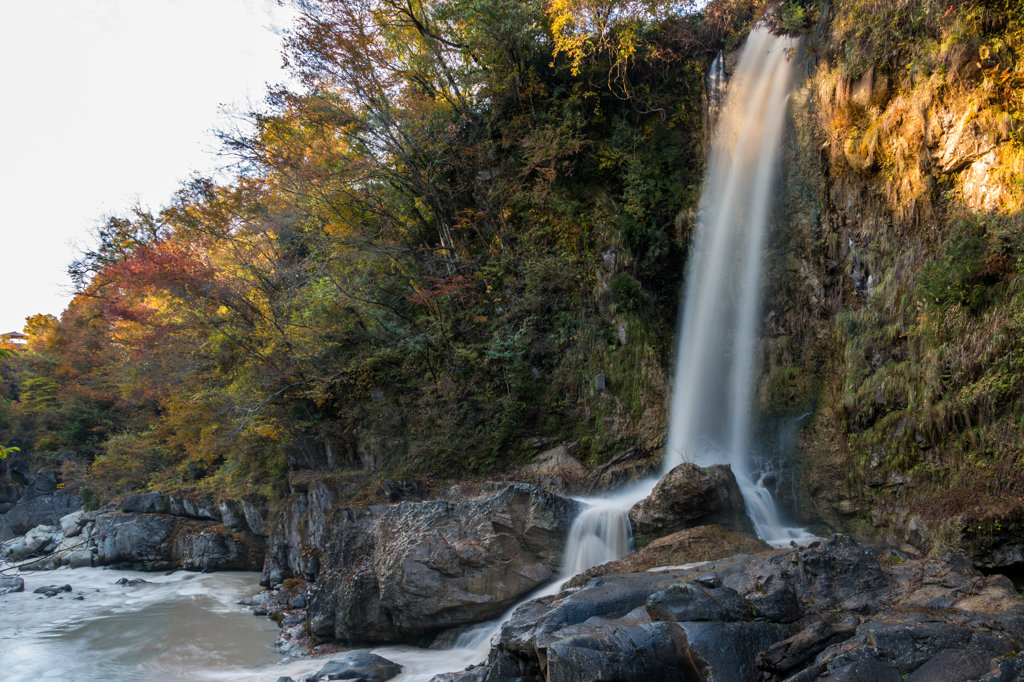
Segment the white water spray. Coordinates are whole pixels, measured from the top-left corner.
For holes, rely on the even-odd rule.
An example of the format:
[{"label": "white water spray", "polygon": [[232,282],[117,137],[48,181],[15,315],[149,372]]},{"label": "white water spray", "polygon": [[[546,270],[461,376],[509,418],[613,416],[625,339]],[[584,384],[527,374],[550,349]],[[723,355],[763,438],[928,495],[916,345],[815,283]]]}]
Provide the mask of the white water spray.
[{"label": "white water spray", "polygon": [[[760,302],[762,254],[776,179],[788,100],[792,87],[792,40],[772,36],[765,28],[755,29],[749,36],[718,116],[698,218],[698,226],[687,276],[687,288],[678,340],[677,363],[668,442],[664,465],[666,471],[687,460],[701,464],[730,463],[759,536],[777,546],[810,538],[802,529],[783,527],[768,489],[754,475],[750,465],[750,427],[756,335]],[[710,72],[717,87],[722,76],[719,64]]]}]

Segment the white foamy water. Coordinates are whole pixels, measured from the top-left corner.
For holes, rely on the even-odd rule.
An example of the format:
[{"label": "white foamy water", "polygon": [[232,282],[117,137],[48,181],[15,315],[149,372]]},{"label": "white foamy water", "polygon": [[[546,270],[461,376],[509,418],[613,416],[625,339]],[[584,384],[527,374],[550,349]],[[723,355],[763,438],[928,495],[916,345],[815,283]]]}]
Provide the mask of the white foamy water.
[{"label": "white foamy water", "polygon": [[[698,218],[698,227],[687,275],[687,286],[678,338],[675,381],[665,462],[665,472],[686,460],[700,464],[729,463],[733,469],[759,537],[776,546],[812,539],[803,529],[787,527],[781,521],[772,497],[751,466],[750,428],[755,351],[761,300],[761,269],[765,237],[776,184],[787,106],[793,80],[792,39],[771,36],[765,28],[757,28],[749,36],[719,111]],[[710,71],[711,86],[719,90],[724,77],[720,55]]]}]

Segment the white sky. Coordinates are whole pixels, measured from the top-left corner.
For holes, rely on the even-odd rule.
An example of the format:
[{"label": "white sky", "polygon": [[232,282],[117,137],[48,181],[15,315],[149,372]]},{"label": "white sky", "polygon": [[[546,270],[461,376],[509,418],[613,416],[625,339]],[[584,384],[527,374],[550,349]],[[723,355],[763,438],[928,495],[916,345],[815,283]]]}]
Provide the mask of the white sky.
[{"label": "white sky", "polygon": [[0,268],[4,284],[0,298],[0,332],[22,329],[25,317],[38,313],[60,314],[71,299],[65,269],[74,256],[73,241],[84,243],[91,227],[108,214],[123,214],[136,201],[157,211],[192,171],[211,173],[220,163],[215,154],[217,145],[209,130],[222,125],[221,104],[233,104],[242,109],[262,101],[266,83],[282,83],[280,37],[270,29],[289,27],[291,12],[268,0],[19,0],[4,3],[0,33]]}]

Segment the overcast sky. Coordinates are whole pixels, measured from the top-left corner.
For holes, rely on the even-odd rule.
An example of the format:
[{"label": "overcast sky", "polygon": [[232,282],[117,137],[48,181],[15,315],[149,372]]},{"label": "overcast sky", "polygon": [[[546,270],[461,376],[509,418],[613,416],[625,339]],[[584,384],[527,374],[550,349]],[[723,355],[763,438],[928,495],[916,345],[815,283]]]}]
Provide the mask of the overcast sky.
[{"label": "overcast sky", "polygon": [[221,106],[261,102],[266,84],[283,82],[278,30],[289,26],[290,12],[272,0],[51,0],[5,3],[0,39],[0,250],[4,285],[0,299],[0,332],[22,329],[25,317],[38,313],[60,314],[71,299],[65,269],[75,254],[71,242],[85,242],[90,228],[106,215],[123,213],[136,201],[156,211],[193,171],[209,173],[219,165],[211,129],[222,125]]}]

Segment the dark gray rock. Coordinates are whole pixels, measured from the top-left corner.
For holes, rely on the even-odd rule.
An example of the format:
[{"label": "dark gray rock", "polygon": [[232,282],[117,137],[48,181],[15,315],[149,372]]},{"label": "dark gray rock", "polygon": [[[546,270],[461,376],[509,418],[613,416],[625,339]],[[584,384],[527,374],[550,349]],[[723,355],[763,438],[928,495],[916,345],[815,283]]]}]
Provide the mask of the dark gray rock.
[{"label": "dark gray rock", "polygon": [[426,489],[419,481],[413,480],[384,480],[381,484],[384,490],[387,501],[393,503],[405,500],[415,500],[422,499],[426,493]]},{"label": "dark gray rock", "polygon": [[766,672],[778,674],[787,673],[801,667],[830,645],[847,640],[855,634],[856,628],[847,624],[834,625],[825,619],[814,623],[800,632],[763,650],[757,655],[755,663],[757,668]]},{"label": "dark gray rock", "polygon": [[633,506],[629,514],[634,531],[638,534],[659,537],[693,527],[718,524],[731,530],[753,534],[754,530],[751,522],[745,511],[743,499],[734,475],[728,465],[714,465],[705,468],[691,463],[684,463],[674,468],[659,481],[650,495]]},{"label": "dark gray rock", "polygon": [[682,627],[674,623],[651,623],[625,624],[616,621],[594,618],[581,625],[568,628],[560,632],[561,638],[546,647],[548,682],[654,682],[660,680],[677,680],[681,682],[704,682],[693,659],[687,637]]},{"label": "dark gray rock", "polygon": [[81,508],[83,503],[81,497],[76,494],[61,491],[51,495],[43,495],[31,497],[27,494],[12,508],[7,513],[0,515],[0,528],[6,528],[11,535],[23,535],[33,528],[43,525],[50,526],[59,526],[61,518]]},{"label": "dark gray rock", "polygon": [[169,508],[168,498],[162,493],[158,492],[151,492],[142,494],[135,494],[127,496],[122,503],[122,511],[126,513],[151,514],[164,513],[168,512]]},{"label": "dark gray rock", "polygon": [[217,524],[204,524],[197,527],[193,525],[185,527],[184,532],[179,532],[173,544],[172,554],[177,565],[188,570],[210,571],[217,570],[259,570],[263,559],[263,545],[235,533],[230,532]]},{"label": "dark gray rock", "polygon": [[402,667],[383,657],[367,652],[356,652],[340,660],[329,661],[321,670],[316,673],[315,680],[365,680],[369,682],[382,682],[390,679],[401,673]]},{"label": "dark gray rock", "polygon": [[799,620],[802,615],[798,596],[793,588],[789,583],[770,576],[766,584],[755,585],[754,591],[747,595],[746,599],[753,611],[755,618],[782,623],[789,623]]},{"label": "dark gray rock", "polygon": [[176,568],[172,553],[172,539],[176,524],[174,517],[161,515],[145,514],[104,514],[99,516],[96,522],[96,536],[99,565],[125,565],[142,570],[154,571]]},{"label": "dark gray rock", "polygon": [[24,592],[24,580],[19,577],[10,577],[0,575],[0,596],[10,593]]},{"label": "dark gray rock", "polygon": [[[688,679],[687,654],[703,682],[751,682],[772,676],[773,682],[797,682],[901,680],[1024,682],[1024,661],[1012,654],[1024,648],[1024,605],[1005,576],[983,576],[956,556],[940,561],[911,556],[889,548],[859,544],[846,537],[836,536],[808,547],[761,556],[739,555],[692,568],[640,574],[611,574],[588,579],[581,589],[538,599],[520,606],[495,640],[486,663],[487,674],[473,669],[473,682],[507,680],[640,679],[644,670],[651,679]],[[647,663],[653,649],[659,651],[655,663]],[[668,664],[671,674],[656,666]]]},{"label": "dark gray rock", "polygon": [[703,682],[753,682],[761,679],[761,672],[755,668],[756,653],[790,636],[791,630],[784,625],[765,622],[705,622],[680,622],[680,627],[685,630],[691,653],[700,671]]},{"label": "dark gray rock", "polygon": [[725,587],[711,588],[695,583],[673,585],[664,591],[654,594],[647,600],[646,609],[652,620],[661,621],[748,621],[753,619],[753,610],[743,598],[735,590]]},{"label": "dark gray rock", "polygon": [[72,590],[71,586],[67,584],[63,585],[56,585],[42,586],[33,590],[33,593],[38,594],[45,594],[51,592],[55,593],[64,592],[71,592]]}]

